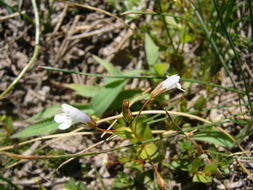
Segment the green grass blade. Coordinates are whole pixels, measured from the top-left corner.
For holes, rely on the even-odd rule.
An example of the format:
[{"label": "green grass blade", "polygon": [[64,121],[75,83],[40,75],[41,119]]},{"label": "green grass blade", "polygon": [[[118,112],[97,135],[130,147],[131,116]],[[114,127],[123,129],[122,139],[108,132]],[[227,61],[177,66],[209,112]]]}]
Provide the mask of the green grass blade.
[{"label": "green grass blade", "polygon": [[250,111],[252,118],[253,116],[253,108],[251,100],[250,91],[248,85],[248,83],[246,81],[246,77],[243,70],[242,65],[241,65],[239,56],[235,48],[234,42],[233,41],[231,37],[226,28],[226,26],[223,21],[223,19],[220,12],[218,4],[216,0],[213,0],[213,2],[215,6],[216,11],[218,15],[219,20],[221,24],[221,27],[227,38],[229,42],[230,46],[233,51],[238,65],[240,70],[240,74],[242,75],[243,79],[244,86],[246,90],[246,94],[251,112]]},{"label": "green grass blade", "polygon": [[191,4],[193,9],[203,29],[207,37],[211,44],[213,49],[218,57],[225,70],[228,75],[234,86],[234,88],[237,88],[237,85],[236,85],[234,80],[231,74],[230,75],[230,71],[225,61],[220,53],[220,52],[216,44],[216,43],[211,35],[211,33],[208,29],[204,21],[202,16],[196,6],[192,3]]},{"label": "green grass blade", "polygon": [[165,17],[162,13],[163,13],[162,7],[161,4],[161,0],[158,1],[158,6],[161,18],[162,18],[162,22],[163,22],[166,32],[167,32],[167,37],[168,35],[169,40],[174,52],[175,52],[177,51],[174,44],[173,45],[173,40],[168,27]]},{"label": "green grass blade", "polygon": [[[78,74],[86,76],[91,76],[103,78],[111,78],[132,79],[136,78],[141,79],[166,79],[166,77],[155,76],[151,76],[129,75],[110,75],[98,74],[86,73],[75,71],[73,71],[65,69],[61,69],[52,67],[44,66],[45,67],[40,67],[49,70],[61,72],[74,74]],[[213,86],[222,89],[234,92],[244,95],[246,93],[234,88],[227,87],[213,83],[202,81],[194,79],[189,79],[181,78],[182,81],[190,82],[195,83]],[[143,72],[144,74],[144,70],[139,72]]]}]

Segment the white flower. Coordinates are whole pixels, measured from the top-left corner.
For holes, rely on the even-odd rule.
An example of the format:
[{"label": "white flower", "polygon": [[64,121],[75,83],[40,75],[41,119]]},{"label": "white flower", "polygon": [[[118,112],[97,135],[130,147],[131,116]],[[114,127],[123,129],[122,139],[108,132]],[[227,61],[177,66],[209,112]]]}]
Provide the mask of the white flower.
[{"label": "white flower", "polygon": [[173,75],[169,77],[167,75],[167,79],[164,81],[160,83],[162,87],[166,89],[166,90],[170,90],[174,88],[178,88],[180,90],[184,91],[182,88],[181,84],[179,83],[180,77],[180,75],[179,77],[176,73],[176,75]]},{"label": "white flower", "polygon": [[173,75],[169,77],[167,75],[167,79],[158,84],[156,88],[151,92],[151,96],[154,97],[155,97],[166,91],[176,88],[177,88],[182,91],[185,91],[182,88],[181,84],[179,82],[180,78],[181,77],[176,74],[177,75]]},{"label": "white flower", "polygon": [[68,128],[72,125],[72,122],[79,122],[86,123],[91,122],[91,121],[90,117],[86,114],[82,112],[78,109],[74,107],[67,104],[62,104],[61,107],[61,109],[63,113],[56,114],[54,118],[54,121],[61,124],[58,127],[59,129],[64,130]]}]

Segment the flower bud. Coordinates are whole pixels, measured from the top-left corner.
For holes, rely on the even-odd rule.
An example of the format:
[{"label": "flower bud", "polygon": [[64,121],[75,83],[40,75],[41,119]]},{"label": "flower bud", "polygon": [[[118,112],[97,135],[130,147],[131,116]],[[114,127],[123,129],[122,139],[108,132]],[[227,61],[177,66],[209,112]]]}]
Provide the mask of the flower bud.
[{"label": "flower bud", "polygon": [[132,114],[129,108],[129,103],[128,99],[124,99],[122,105],[122,112],[124,119],[128,122],[130,122],[132,119]]},{"label": "flower bud", "polygon": [[182,88],[180,83],[179,82],[180,78],[181,77],[176,74],[177,75],[173,75],[169,77],[167,77],[167,79],[158,84],[155,89],[151,92],[151,97],[153,98],[167,91],[172,89],[177,88],[182,91],[185,91]]}]

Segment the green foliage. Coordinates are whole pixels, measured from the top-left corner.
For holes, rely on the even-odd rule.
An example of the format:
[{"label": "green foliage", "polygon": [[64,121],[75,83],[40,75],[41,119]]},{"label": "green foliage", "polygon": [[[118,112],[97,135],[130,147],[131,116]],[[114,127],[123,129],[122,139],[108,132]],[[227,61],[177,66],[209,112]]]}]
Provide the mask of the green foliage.
[{"label": "green foliage", "polygon": [[[123,79],[107,78],[106,77],[105,84],[96,94],[92,99],[90,103],[96,114],[100,116],[101,115],[109,108],[116,99],[118,97],[119,99],[121,95],[122,97],[122,91],[124,87],[127,82],[127,78]],[[135,74],[139,73],[139,71],[134,71],[124,72],[126,73],[120,72],[115,66],[114,68],[113,64],[106,61],[96,56],[93,56],[94,59],[103,66],[104,66],[107,71],[111,74],[118,75],[127,75],[131,76]]]},{"label": "green foliage", "polygon": [[109,83],[100,90],[99,93],[94,96],[90,103],[94,110],[97,115],[102,115],[108,108],[116,98],[122,90],[126,83],[126,81],[122,80],[114,80],[113,82]]},{"label": "green foliage", "polygon": [[0,183],[1,181],[0,188],[2,190],[21,190],[18,186],[13,183],[12,182],[12,181],[8,179],[1,175],[0,176]]},{"label": "green foliage", "polygon": [[234,144],[232,140],[227,136],[223,133],[219,131],[213,130],[205,130],[207,131],[202,131],[195,134],[191,137],[194,139],[207,142],[220,146],[230,148],[234,146]]},{"label": "green foliage", "polygon": [[118,95],[115,100],[114,100],[110,106],[111,111],[112,110],[115,110],[121,108],[123,100],[125,99],[129,99],[130,103],[131,102],[139,101],[145,99],[147,94],[143,94],[146,96],[141,96],[142,94],[141,95],[141,90],[137,89],[132,89],[130,90],[122,90]]},{"label": "green foliage", "polygon": [[154,66],[158,61],[159,63],[159,53],[158,48],[148,34],[145,34],[145,50],[147,62],[150,68],[154,67]]},{"label": "green foliage", "polygon": [[[145,2],[144,0],[126,0],[122,1],[114,0],[105,0],[106,4],[107,3],[115,9],[121,12],[130,11],[141,11],[144,6]],[[133,15],[127,15],[126,17],[126,21],[130,21],[139,17],[139,15],[135,14],[131,14]]]},{"label": "green foliage", "polygon": [[55,106],[50,106],[47,108],[46,108],[40,112],[34,115],[33,117],[29,118],[29,120],[40,120],[52,117],[56,114],[59,113],[60,109],[60,105],[53,105]]},{"label": "green foliage", "polygon": [[134,180],[130,178],[129,177],[126,173],[122,172],[119,172],[117,178],[115,180],[115,184],[110,188],[113,190],[121,189],[124,188],[126,190],[137,190],[137,188],[133,187],[134,183]]},{"label": "green foliage", "polygon": [[[127,72],[123,72],[111,63],[94,55],[93,59],[105,68],[110,77],[106,77],[106,75],[75,72],[58,68],[54,71],[76,74],[82,74],[86,76],[103,77],[101,84],[97,85],[75,84],[66,84],[62,86],[72,90],[78,95],[88,99],[89,103],[85,105],[77,105],[76,107],[87,113],[99,116],[116,114],[120,113],[119,109],[123,100],[127,98],[135,111],[139,111],[145,100],[149,98],[149,93],[143,93],[146,89],[125,89],[127,83],[134,77],[153,80],[167,74],[167,69],[171,73],[178,73],[184,76],[182,80],[189,89],[183,96],[176,101],[169,101],[163,97],[151,101],[144,109],[150,110],[167,108],[169,110],[185,112],[197,113],[200,117],[205,118],[209,111],[213,109],[226,109],[229,105],[215,105],[211,107],[207,107],[218,93],[238,93],[238,98],[243,104],[235,106],[248,106],[246,109],[253,114],[249,78],[251,74],[244,65],[245,53],[251,51],[252,43],[251,34],[243,35],[246,27],[252,34],[253,28],[252,7],[242,1],[238,4],[233,0],[221,2],[215,0],[209,1],[170,1],[162,0],[156,1],[151,13],[142,9],[144,0],[127,0],[123,1],[111,0],[105,0],[108,4],[121,13],[128,11],[139,11],[139,14],[126,15],[124,21],[128,22],[140,17],[140,13],[153,15],[148,25],[137,27],[133,33],[136,42],[144,40],[144,47],[147,70],[143,71],[149,76],[135,76],[143,72],[134,70]],[[200,125],[190,119],[176,118],[175,122],[186,132],[195,132],[188,137],[197,142],[197,146],[184,136],[176,133],[163,139],[157,144],[157,134],[152,134],[153,130],[168,130],[173,128],[165,116],[157,115],[146,117],[142,115],[138,117],[132,115],[129,107],[113,127],[117,136],[133,144],[125,147],[126,151],[119,152],[118,160],[124,167],[131,170],[131,175],[119,171],[114,184],[110,189],[159,189],[154,183],[154,172],[147,171],[146,164],[157,165],[166,182],[176,176],[187,175],[196,183],[211,183],[214,176],[221,177],[217,173],[218,169],[221,176],[229,174],[233,156],[229,156],[225,150],[233,151],[232,147],[238,146],[229,137],[221,131],[215,130],[214,126],[226,123],[238,124],[240,131],[237,136],[240,141],[252,134],[252,121],[247,118],[243,120],[237,118],[238,115],[231,115],[233,119],[228,118],[217,123]],[[24,138],[52,133],[57,130],[58,124],[53,121],[54,115],[60,112],[60,105],[53,105],[36,114],[28,120],[34,123],[13,135],[12,138]],[[42,33],[47,33],[53,30],[52,20],[55,0],[46,3],[48,12],[39,11]],[[15,130],[15,122],[11,116],[4,116],[0,118],[2,127],[1,136],[2,144],[9,144],[4,140],[15,141],[8,138]],[[88,190],[87,185],[72,178],[64,187],[68,190]],[[0,189],[19,189],[16,185],[0,175]],[[196,88],[194,84],[199,84],[198,88],[206,90],[206,96],[200,95],[193,106],[190,102],[197,92],[190,90]],[[6,8],[10,14],[21,10],[8,4],[4,1],[0,0],[0,4]],[[56,168],[63,160],[58,158],[46,165],[51,168]],[[227,86],[220,86],[221,80],[229,78],[232,83]],[[47,155],[64,155],[64,151],[47,151]],[[29,16],[20,13],[20,19],[25,19],[31,23],[35,22]],[[75,16],[78,12],[76,7],[72,7],[71,16]],[[164,159],[165,155],[163,148],[170,152],[168,160]],[[241,8],[245,11],[245,15],[239,15]],[[171,100],[178,97],[171,93]],[[217,151],[223,146],[224,152]],[[236,71],[237,77],[236,81],[234,75]],[[198,146],[202,148],[204,152],[200,151]],[[153,89],[152,83],[149,87]],[[39,6],[40,1],[36,1]],[[240,57],[241,53],[244,57]]]},{"label": "green foliage", "polygon": [[77,182],[74,178],[71,178],[68,183],[64,185],[64,189],[65,188],[68,190],[90,190],[85,184],[81,182]]},{"label": "green foliage", "polygon": [[0,116],[0,121],[4,122],[3,123],[3,127],[7,134],[8,137],[10,135],[14,132],[13,121],[12,117],[4,115],[2,116]]},{"label": "green foliage", "polygon": [[47,134],[57,130],[59,124],[54,121],[53,118],[49,118],[41,121],[37,123],[35,123],[29,126],[17,133],[12,136],[12,138],[22,138],[27,137],[36,136],[44,134]]},{"label": "green foliage", "polygon": [[[58,105],[54,105],[56,106],[51,106],[34,115],[34,116],[29,119],[30,120],[39,120],[39,121],[26,127],[26,128],[12,135],[12,138],[22,138],[26,137],[37,136],[51,133],[57,130],[59,124],[57,123],[53,120],[53,116],[58,113],[60,113],[60,106]],[[88,105],[78,105],[74,107],[76,107],[81,110],[88,114],[93,114],[94,112],[94,110],[90,109],[90,106]]]},{"label": "green foliage", "polygon": [[65,86],[75,91],[76,94],[84,97],[94,97],[99,92],[100,88],[99,86],[90,85],[76,84],[66,84]]},{"label": "green foliage", "polygon": [[196,110],[200,110],[206,107],[207,100],[202,94],[197,100],[194,106],[195,111]]},{"label": "green foliage", "polygon": [[[139,143],[143,141],[152,139],[153,137],[152,132],[150,128],[146,122],[144,122],[143,118],[139,118],[138,120],[127,120],[124,118],[122,119],[125,119],[125,122],[123,121],[119,123],[114,124],[114,128],[117,132],[115,133],[119,136],[123,138],[128,139],[133,143]],[[149,144],[144,144],[136,146],[136,151],[139,157],[144,160],[154,160],[158,157],[159,153],[158,149],[155,143],[147,143]]]},{"label": "green foliage", "polygon": [[183,140],[178,143],[179,145],[179,150],[178,157],[176,160],[171,163],[171,167],[175,169],[177,169],[188,172],[192,177],[193,182],[210,183],[215,175],[217,174],[217,169],[224,164],[224,160],[223,162],[222,159],[223,158],[217,159],[212,163],[209,163],[205,157],[207,156],[200,155],[200,154],[196,149],[196,148],[190,141],[186,140]]},{"label": "green foliage", "polygon": [[119,74],[120,72],[117,68],[113,66],[113,64],[96,56],[94,55],[93,54],[93,58],[99,63],[103,66],[104,66],[107,71],[111,74]]}]

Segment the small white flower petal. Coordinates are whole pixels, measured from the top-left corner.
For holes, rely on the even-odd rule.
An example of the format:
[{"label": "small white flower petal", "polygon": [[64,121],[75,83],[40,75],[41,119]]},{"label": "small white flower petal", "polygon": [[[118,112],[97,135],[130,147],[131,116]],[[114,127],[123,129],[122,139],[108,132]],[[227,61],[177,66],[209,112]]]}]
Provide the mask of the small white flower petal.
[{"label": "small white flower petal", "polygon": [[67,115],[64,113],[58,113],[60,114],[56,114],[54,117],[54,121],[58,123],[63,123],[66,119],[67,121]]},{"label": "small white flower petal", "polygon": [[176,88],[178,83],[180,79],[180,75],[179,77],[176,73],[176,75],[173,75],[169,77],[164,81],[161,83],[162,87],[167,89],[168,90],[175,88]]},{"label": "small white flower petal", "polygon": [[167,78],[167,79],[158,84],[155,89],[151,92],[151,97],[155,97],[167,91],[172,89],[177,88],[183,91],[185,91],[182,88],[180,82],[179,84],[180,76],[176,74],[177,75],[173,75],[169,77],[168,75]]},{"label": "small white flower petal", "polygon": [[176,85],[178,89],[184,92],[186,90],[182,89],[182,86],[180,85],[182,84],[178,83]]},{"label": "small white flower petal", "polygon": [[65,130],[69,128],[70,126],[71,128],[72,123],[71,119],[68,119],[66,120],[57,127],[61,130]]},{"label": "small white flower petal", "polygon": [[67,104],[62,104],[62,111],[74,121],[85,123],[90,122],[91,120],[89,116],[78,109],[74,107]]}]

